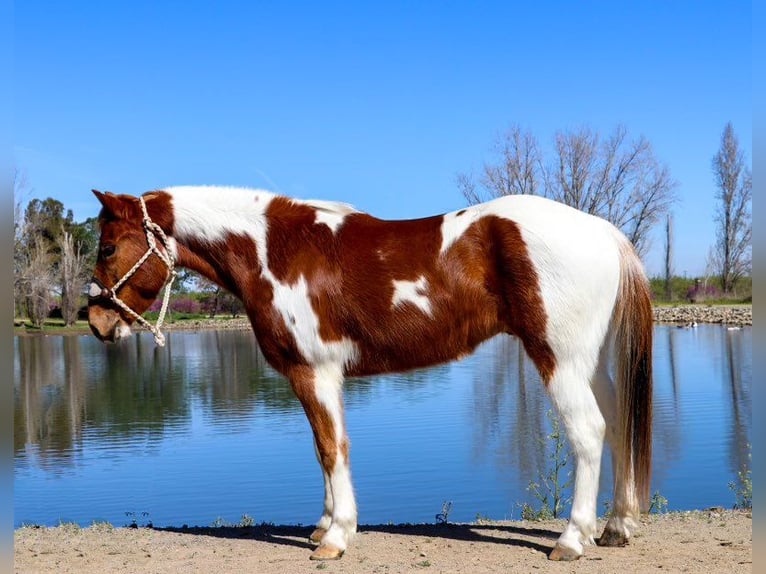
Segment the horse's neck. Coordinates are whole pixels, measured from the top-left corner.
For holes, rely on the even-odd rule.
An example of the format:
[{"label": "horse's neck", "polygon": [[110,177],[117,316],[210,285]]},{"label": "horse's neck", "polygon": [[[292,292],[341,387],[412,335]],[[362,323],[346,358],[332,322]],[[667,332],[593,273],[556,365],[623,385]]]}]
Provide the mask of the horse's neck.
[{"label": "horse's neck", "polygon": [[244,280],[254,272],[259,273],[262,254],[258,253],[259,245],[265,245],[266,229],[266,210],[274,195],[268,192],[230,188],[171,188],[166,191],[171,199],[173,218],[173,236],[177,245],[177,265],[197,272],[215,283],[241,296]]}]

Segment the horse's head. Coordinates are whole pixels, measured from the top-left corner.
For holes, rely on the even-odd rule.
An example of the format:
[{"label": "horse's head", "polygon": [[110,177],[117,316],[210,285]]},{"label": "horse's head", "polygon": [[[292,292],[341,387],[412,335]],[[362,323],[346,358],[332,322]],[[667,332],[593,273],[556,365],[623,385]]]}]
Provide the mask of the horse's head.
[{"label": "horse's head", "polygon": [[159,228],[148,216],[142,199],[133,196],[104,193],[92,190],[102,205],[99,219],[101,232],[97,260],[88,294],[88,317],[91,330],[102,341],[114,342],[131,334],[130,325],[137,319],[146,324],[139,316],[147,310],[167,282],[172,271],[172,253],[167,239]]}]

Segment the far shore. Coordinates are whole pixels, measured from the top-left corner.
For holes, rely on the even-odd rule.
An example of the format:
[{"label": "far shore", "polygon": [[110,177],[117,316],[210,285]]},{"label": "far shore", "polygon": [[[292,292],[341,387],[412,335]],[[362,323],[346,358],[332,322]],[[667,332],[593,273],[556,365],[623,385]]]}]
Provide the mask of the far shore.
[{"label": "far shore", "polygon": [[[734,327],[752,326],[752,303],[745,304],[659,304],[654,306],[654,320],[659,324],[675,324],[681,327],[689,327],[699,324],[719,324]],[[249,330],[251,327],[248,319],[243,316],[236,317],[194,318],[174,320],[171,315],[169,321],[162,326],[168,331],[179,330],[194,331],[203,330]],[[42,329],[32,327],[28,322],[17,319],[14,323],[14,335],[60,335],[71,334],[76,335],[89,334],[90,330],[86,321],[79,321],[74,325],[66,327],[61,321],[51,321]]]}]

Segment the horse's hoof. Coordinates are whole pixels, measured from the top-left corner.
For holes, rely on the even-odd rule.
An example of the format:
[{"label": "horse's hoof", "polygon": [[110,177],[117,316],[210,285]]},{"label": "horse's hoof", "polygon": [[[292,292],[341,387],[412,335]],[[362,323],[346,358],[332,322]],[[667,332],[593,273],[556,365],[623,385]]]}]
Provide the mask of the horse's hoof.
[{"label": "horse's hoof", "polygon": [[310,556],[310,560],[339,560],[343,555],[345,551],[330,544],[321,544]]},{"label": "horse's hoof", "polygon": [[328,532],[324,528],[318,527],[310,534],[309,539],[310,543],[319,544],[324,536]]},{"label": "horse's hoof", "polygon": [[579,553],[575,550],[571,548],[565,547],[557,543],[556,545],[549,555],[549,559],[555,561],[573,561],[578,559],[581,557],[581,553]]},{"label": "horse's hoof", "polygon": [[628,538],[622,531],[606,527],[597,542],[598,546],[617,547],[628,545]]}]

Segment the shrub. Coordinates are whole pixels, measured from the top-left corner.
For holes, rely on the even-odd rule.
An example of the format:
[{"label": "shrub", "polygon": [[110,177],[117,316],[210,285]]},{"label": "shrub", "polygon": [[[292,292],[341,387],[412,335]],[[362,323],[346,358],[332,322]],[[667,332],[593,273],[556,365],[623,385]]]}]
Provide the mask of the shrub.
[{"label": "shrub", "polygon": [[200,312],[200,305],[198,301],[188,297],[177,297],[179,298],[172,299],[169,306],[172,311],[177,313],[192,314],[196,314]]},{"label": "shrub", "polygon": [[722,298],[722,293],[719,288],[714,285],[708,283],[704,283],[698,280],[695,284],[690,286],[687,290],[686,297],[687,300],[693,303],[697,303],[709,300],[717,300]]}]

